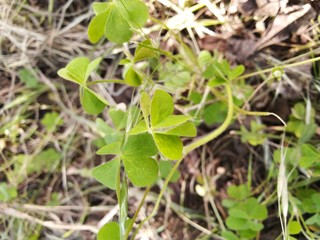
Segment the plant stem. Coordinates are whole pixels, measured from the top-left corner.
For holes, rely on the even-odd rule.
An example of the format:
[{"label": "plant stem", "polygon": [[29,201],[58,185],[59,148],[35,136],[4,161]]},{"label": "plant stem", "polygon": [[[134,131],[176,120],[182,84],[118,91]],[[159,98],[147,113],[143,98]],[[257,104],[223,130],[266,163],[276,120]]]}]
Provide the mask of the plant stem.
[{"label": "plant stem", "polygon": [[171,170],[165,181],[163,186],[159,194],[153,210],[148,217],[145,218],[139,225],[135,231],[132,238],[133,240],[141,228],[145,222],[149,221],[152,217],[154,217],[157,212],[163,195],[174,173],[177,169],[180,164],[183,160],[186,155],[196,148],[197,148],[203,145],[212,140],[218,136],[225,131],[230,124],[232,120],[233,114],[233,102],[232,93],[230,85],[225,85],[226,91],[227,91],[228,103],[228,113],[226,118],[222,125],[211,133],[205,136],[198,139],[184,148],[183,153],[183,157],[175,163],[174,167]]},{"label": "plant stem", "polygon": [[132,230],[133,225],[135,222],[136,218],[137,218],[140,211],[150,190],[151,188],[151,186],[148,186],[144,193],[144,194],[141,200],[140,201],[139,205],[132,219],[132,220],[127,228],[125,235],[125,239],[127,239],[131,230]]},{"label": "plant stem", "polygon": [[[303,65],[310,63],[312,63],[320,60],[320,57],[315,57],[317,58],[314,58],[306,60],[299,62],[277,66],[277,68],[281,68],[285,69],[287,68],[291,68]],[[262,74],[272,72],[274,69],[274,67],[266,69],[251,73],[247,74],[241,76],[236,78],[235,80],[245,79],[251,77]]]},{"label": "plant stem", "polygon": [[116,83],[125,84],[125,81],[124,80],[112,79],[108,79],[104,80],[99,80],[91,82],[89,82],[85,85],[89,86],[101,83]]},{"label": "plant stem", "polygon": [[234,108],[233,104],[233,100],[232,93],[230,85],[225,85],[225,88],[227,92],[228,104],[228,109],[227,116],[224,122],[223,122],[221,126],[214,131],[204,136],[197,139],[193,142],[185,147],[183,153],[184,157],[185,156],[193,150],[203,145],[212,140],[224,132],[230,124],[232,120],[233,114],[233,108]]}]

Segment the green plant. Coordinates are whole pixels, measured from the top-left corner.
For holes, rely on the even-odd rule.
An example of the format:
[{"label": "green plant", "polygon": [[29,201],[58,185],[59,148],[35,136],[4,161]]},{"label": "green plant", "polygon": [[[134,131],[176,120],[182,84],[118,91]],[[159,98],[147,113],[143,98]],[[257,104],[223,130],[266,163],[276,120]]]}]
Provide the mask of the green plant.
[{"label": "green plant", "polygon": [[[254,112],[245,110],[248,98],[254,93],[253,88],[244,82],[242,78],[264,73],[276,73],[274,68],[265,70],[252,74],[243,75],[245,68],[241,65],[232,68],[227,60],[206,51],[195,53],[182,41],[179,35],[168,30],[179,44],[179,54],[174,55],[159,48],[159,45],[145,34],[142,28],[148,19],[148,9],[141,0],[114,0],[109,2],[93,3],[92,7],[95,15],[89,24],[88,31],[89,40],[94,44],[104,42],[104,37],[119,46],[126,56],[118,64],[123,71],[122,79],[105,79],[90,81],[90,74],[98,69],[103,56],[90,61],[87,57],[78,57],[69,62],[66,67],[59,70],[57,75],[79,85],[80,101],[84,110],[91,115],[101,114],[108,105],[108,115],[112,122],[108,123],[97,117],[95,125],[102,137],[94,143],[99,147],[97,155],[112,155],[112,159],[92,169],[92,176],[108,188],[115,190],[120,208],[118,222],[110,222],[101,228],[97,237],[102,240],[134,238],[142,225],[156,214],[163,195],[170,181],[175,181],[179,176],[178,167],[186,155],[195,149],[204,145],[224,132],[238,115],[266,116],[273,115],[285,124],[279,117],[272,113],[264,112]],[[232,186],[228,188],[228,194],[232,199],[224,202],[230,215],[226,220],[227,227],[235,232],[218,230],[228,239],[250,239],[258,235],[263,227],[262,221],[267,217],[266,203],[261,203],[261,199],[255,198],[247,185],[242,185],[238,187]],[[290,120],[288,129],[300,138],[299,152],[306,158],[301,167],[313,167],[317,165],[318,153],[316,149],[306,143],[313,135],[315,131],[314,121],[307,121],[301,125],[304,110],[297,106],[296,113]],[[134,93],[138,96],[139,102],[134,102],[124,110],[118,109],[94,91],[94,85],[103,83],[125,84],[135,88]],[[150,215],[141,222],[133,232],[133,226],[147,194],[160,177],[164,179],[162,188],[156,200],[154,208]],[[264,143],[268,136],[260,134],[266,127],[252,120],[250,132],[242,125],[240,129],[241,140],[255,146]],[[130,219],[127,212],[129,182],[138,187],[146,187],[145,193],[134,216]],[[193,140],[184,146],[184,138],[196,137],[196,124],[203,121],[208,124],[220,124],[215,130]],[[44,118],[42,123],[50,131],[61,124],[54,112],[49,119],[57,119],[53,121]],[[177,100],[183,99],[186,104],[177,108],[182,114],[174,114]],[[135,52],[129,51],[127,46],[134,35]],[[288,224],[293,232],[297,232],[294,220]],[[281,70],[297,64],[282,65]],[[162,27],[167,28],[163,23]],[[176,90],[176,95],[172,94]]]}]

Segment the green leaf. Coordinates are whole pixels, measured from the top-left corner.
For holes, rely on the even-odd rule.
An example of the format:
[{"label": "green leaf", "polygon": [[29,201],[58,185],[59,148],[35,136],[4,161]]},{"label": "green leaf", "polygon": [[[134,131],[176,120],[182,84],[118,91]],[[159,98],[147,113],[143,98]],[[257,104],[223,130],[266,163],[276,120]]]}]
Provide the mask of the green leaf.
[{"label": "green leaf", "polygon": [[107,102],[106,100],[105,100],[89,88],[80,88],[80,101],[84,109],[87,113],[95,115],[101,113],[104,109],[108,103]]},{"label": "green leaf", "polygon": [[120,240],[120,229],[118,223],[114,222],[110,222],[106,224],[99,230],[99,231],[97,235],[97,240]]},{"label": "green leaf", "polygon": [[320,214],[316,214],[311,217],[307,219],[305,223],[308,225],[315,225],[320,226]]},{"label": "green leaf", "polygon": [[251,218],[259,220],[263,220],[266,219],[268,214],[267,209],[264,205],[260,204],[256,198],[249,198],[246,202],[239,204],[239,208],[245,208],[248,214]]},{"label": "green leaf", "polygon": [[246,219],[240,218],[229,216],[226,220],[226,224],[228,227],[229,228],[233,230],[243,230],[248,229],[248,222],[250,222]]},{"label": "green leaf", "polygon": [[97,58],[90,62],[87,67],[86,72],[85,79],[87,80],[90,74],[94,71],[96,71],[102,59],[100,56],[99,58]]},{"label": "green leaf", "polygon": [[136,156],[134,155],[129,157],[127,156],[123,156],[123,163],[128,177],[133,184],[139,187],[142,187],[152,185],[156,180],[158,176],[158,165],[156,161],[152,158],[144,157],[137,154]]},{"label": "green leaf", "polygon": [[135,51],[134,58],[134,62],[142,61],[143,60],[154,57],[158,57],[159,54],[155,50],[150,39],[147,39],[138,44],[138,45]]},{"label": "green leaf", "polygon": [[238,218],[249,219],[249,217],[247,213],[243,210],[236,207],[231,209],[230,208],[229,214],[230,216]]},{"label": "green leaf", "polygon": [[228,76],[229,80],[232,80],[238,77],[244,73],[245,69],[246,68],[242,65],[239,65],[237,66],[230,71],[228,72]]},{"label": "green leaf", "polygon": [[28,164],[27,169],[27,173],[29,174],[44,171],[53,171],[57,166],[58,165],[61,158],[61,154],[59,154],[56,150],[52,148],[47,148],[49,149],[44,150],[34,157],[33,157],[31,162]]},{"label": "green leaf", "polygon": [[170,115],[162,121],[152,127],[157,129],[161,128],[164,128],[176,126],[186,122],[191,119],[191,117],[183,115]]},{"label": "green leaf", "polygon": [[253,221],[249,221],[248,224],[249,229],[253,231],[258,232],[262,230],[264,226],[263,225],[263,224]]},{"label": "green leaf", "polygon": [[16,198],[18,194],[17,189],[15,187],[11,186],[4,182],[3,182],[1,183],[0,184],[0,201],[3,202],[8,202]]},{"label": "green leaf", "polygon": [[111,3],[105,2],[94,2],[92,5],[92,7],[94,11],[95,15],[97,15],[103,12],[106,12],[107,11],[110,4]]},{"label": "green leaf", "polygon": [[54,131],[57,126],[61,126],[63,123],[63,119],[61,119],[61,118],[57,112],[49,112],[45,114],[41,121],[41,124],[45,126],[48,132],[49,131]]},{"label": "green leaf", "polygon": [[183,146],[182,142],[179,137],[175,136],[167,135],[162,134],[154,133],[153,136],[154,139],[159,151],[167,158],[173,160],[177,160],[181,159],[182,155]]},{"label": "green leaf", "polygon": [[222,102],[215,102],[206,107],[205,108],[203,115],[204,120],[206,124],[210,126],[211,125],[217,123],[222,123],[225,119],[226,118],[228,109],[226,104]]},{"label": "green leaf", "polygon": [[205,50],[204,50],[200,52],[198,56],[198,60],[197,58],[200,67],[204,67],[208,65],[213,60],[212,57],[211,53],[209,51]]},{"label": "green leaf", "polygon": [[19,73],[20,80],[27,86],[25,87],[31,88],[35,88],[39,86],[39,81],[32,71],[31,71],[26,68],[22,68],[24,69],[19,70],[18,75]]},{"label": "green leaf", "polygon": [[123,136],[123,133],[119,131],[114,128],[110,127],[105,121],[100,118],[97,118],[96,121],[96,126],[100,133],[104,139],[105,143],[109,144],[114,142],[121,141]]},{"label": "green leaf", "polygon": [[309,144],[303,144],[301,147],[302,156],[301,157],[299,163],[300,166],[304,168],[308,168],[312,166],[314,163],[319,162],[320,162],[320,154],[318,150],[313,146]]},{"label": "green leaf", "polygon": [[111,143],[99,149],[96,153],[96,154],[101,155],[116,155],[121,154],[120,147],[121,149],[121,142],[114,142],[112,143]]},{"label": "green leaf", "polygon": [[300,144],[309,141],[315,134],[317,130],[318,126],[314,123],[309,123],[311,124],[304,124],[302,125],[299,133],[298,132],[299,142]]},{"label": "green leaf", "polygon": [[146,123],[146,125],[149,125],[149,119],[151,103],[151,99],[149,95],[145,92],[142,92],[140,100],[140,107],[143,114],[144,119]]},{"label": "green leaf", "polygon": [[95,44],[96,43],[104,36],[105,32],[105,28],[106,22],[108,18],[108,14],[110,13],[110,8],[108,8],[108,10],[104,12],[102,12],[93,18],[90,22],[88,28],[88,37],[91,43]]},{"label": "green leaf", "polygon": [[167,131],[161,132],[162,134],[171,135],[187,137],[195,137],[197,133],[197,131],[194,125],[195,124],[191,122],[187,122],[182,124]]},{"label": "green leaf", "polygon": [[140,157],[148,157],[156,155],[158,151],[153,140],[151,135],[147,133],[143,133],[143,134],[129,136],[124,148],[123,153],[124,156],[129,157],[139,156]]},{"label": "green leaf", "polygon": [[250,196],[251,194],[250,190],[247,185],[243,184],[242,184],[238,186],[234,185],[230,185],[227,189],[227,192],[229,196],[235,199],[242,200],[243,200]]},{"label": "green leaf", "polygon": [[290,221],[288,225],[288,231],[290,235],[300,234],[299,233],[301,232],[302,228],[299,222],[297,221]]},{"label": "green leaf", "polygon": [[120,109],[110,108],[108,112],[108,114],[110,117],[114,125],[117,129],[121,130],[125,128],[127,123],[127,113]]},{"label": "green leaf", "polygon": [[140,86],[142,82],[142,77],[132,68],[134,67],[130,67],[127,71],[125,75],[125,79],[124,79],[127,84],[134,87]]},{"label": "green leaf", "polygon": [[[159,163],[159,167],[160,173],[162,178],[166,179],[171,171],[173,167],[172,163],[171,161],[167,161],[161,160]],[[172,176],[170,180],[170,182],[176,182],[180,177],[180,172],[177,170],[175,170],[173,175]]]},{"label": "green leaf", "polygon": [[141,121],[133,128],[127,133],[130,135],[135,135],[147,132],[148,130],[148,128],[145,121],[143,120]]},{"label": "green leaf", "polygon": [[91,63],[88,58],[84,57],[78,57],[74,59],[69,63],[68,63],[66,67],[59,70],[58,73],[59,76],[65,79],[76,83],[82,86],[84,86],[91,72],[95,70],[99,64],[102,58],[98,58],[94,60]]},{"label": "green leaf", "polygon": [[172,97],[167,93],[165,91],[161,90],[157,89],[159,90],[156,90],[151,102],[151,110],[150,114],[151,118],[151,126],[155,126],[159,123],[163,121],[169,116],[173,114],[174,108]]},{"label": "green leaf", "polygon": [[133,27],[138,28],[143,27],[146,22],[149,16],[147,6],[142,1],[138,0],[120,0],[122,1],[118,1],[115,3],[117,6],[122,15]]},{"label": "green leaf", "polygon": [[221,236],[226,240],[240,240],[240,238],[232,232],[230,231],[222,231],[222,232]]},{"label": "green leaf", "polygon": [[129,41],[132,36],[132,31],[130,30],[130,26],[125,18],[124,18],[119,9],[119,5],[114,4],[116,3],[111,3],[110,6],[105,26],[105,36],[111,41],[120,44]]},{"label": "green leaf", "polygon": [[66,79],[77,83],[81,85],[83,85],[86,81],[86,71],[90,61],[88,58],[84,57],[76,57],[78,58],[74,58],[70,63],[68,63],[66,67],[58,71],[58,75],[61,77]]},{"label": "green leaf", "polygon": [[208,86],[213,87],[217,87],[225,84],[226,82],[224,79],[220,78],[213,78],[208,82]]},{"label": "green leaf", "polygon": [[114,190],[116,189],[117,182],[117,178],[119,173],[120,163],[120,159],[118,158],[114,158],[106,163],[98,166],[93,169],[92,172],[92,176],[98,181],[107,187]]}]

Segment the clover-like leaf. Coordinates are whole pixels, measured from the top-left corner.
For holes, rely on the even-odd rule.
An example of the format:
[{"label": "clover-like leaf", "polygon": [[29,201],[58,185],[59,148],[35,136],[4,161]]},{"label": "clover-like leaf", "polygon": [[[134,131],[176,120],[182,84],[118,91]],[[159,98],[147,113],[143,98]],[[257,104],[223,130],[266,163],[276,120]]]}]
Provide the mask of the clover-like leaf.
[{"label": "clover-like leaf", "polygon": [[170,115],[162,121],[152,127],[158,129],[170,127],[179,125],[184,123],[191,119],[191,117],[183,115]]},{"label": "clover-like leaf", "polygon": [[150,157],[156,155],[158,151],[153,139],[151,135],[147,133],[142,133],[144,134],[132,135],[134,136],[129,136],[124,148],[123,153],[124,156],[129,157],[133,157],[137,156],[142,157]]},{"label": "clover-like leaf", "polygon": [[108,144],[99,149],[96,153],[96,154],[101,155],[116,155],[121,154],[121,149],[120,151],[121,146],[121,142],[115,142]]},{"label": "clover-like leaf", "polygon": [[138,155],[134,156],[123,156],[123,163],[128,177],[133,184],[140,187],[148,186],[154,183],[158,176],[158,166],[157,161],[152,158],[148,157],[142,157]]},{"label": "clover-like leaf", "polygon": [[91,89],[87,88],[80,88],[80,101],[85,111],[90,114],[97,114],[101,113],[108,103],[108,102],[93,91]]},{"label": "clover-like leaf", "polygon": [[135,135],[147,132],[148,130],[148,128],[145,121],[143,120],[139,122],[135,127],[130,130],[128,134],[131,135]]},{"label": "clover-like leaf", "polygon": [[94,11],[95,15],[98,15],[99,14],[107,11],[110,4],[110,2],[94,2],[92,5],[92,7]]},{"label": "clover-like leaf", "polygon": [[136,87],[140,85],[141,85],[142,81],[142,78],[139,73],[136,72],[133,68],[134,67],[130,67],[127,71],[125,75],[125,79],[124,79],[127,84],[131,86]]},{"label": "clover-like leaf", "polygon": [[110,9],[108,9],[108,11],[100,13],[93,18],[89,24],[88,29],[88,37],[91,43],[95,44],[96,43],[104,36],[105,31],[105,27],[109,12],[110,12]]},{"label": "clover-like leaf", "polygon": [[97,235],[97,240],[116,240],[120,239],[120,231],[119,224],[115,222],[110,222],[106,224],[99,230],[99,231]]},{"label": "clover-like leaf", "polygon": [[143,116],[147,126],[149,126],[149,119],[151,104],[151,99],[149,95],[145,92],[142,92],[140,100],[140,105]]},{"label": "clover-like leaf", "polygon": [[59,76],[65,79],[76,83],[82,86],[84,86],[91,72],[93,72],[98,66],[99,65],[102,58],[98,58],[94,60],[91,63],[88,58],[84,57],[78,57],[69,62],[66,67],[59,70],[58,73]]},{"label": "clover-like leaf", "polygon": [[167,135],[155,133],[154,132],[153,137],[158,148],[161,153],[167,158],[173,160],[177,160],[181,159],[182,155],[183,146],[182,142],[178,136]]},{"label": "clover-like leaf", "polygon": [[112,3],[111,5],[110,3],[110,9],[108,12],[108,16],[106,20],[105,27],[105,36],[111,41],[117,43],[123,43],[129,41],[133,34],[130,28],[130,26],[128,22],[124,17],[117,4]]},{"label": "clover-like leaf", "polygon": [[116,1],[115,3],[119,11],[122,15],[133,27],[138,28],[142,27],[144,25],[148,18],[148,9],[146,5],[140,0],[122,0],[120,1]]},{"label": "clover-like leaf", "polygon": [[154,50],[154,45],[153,47],[152,43],[150,39],[147,39],[138,44],[138,45],[135,51],[134,58],[134,62],[142,61],[143,60],[154,57],[158,57],[159,53]]},{"label": "clover-like leaf", "polygon": [[150,118],[151,116],[151,126],[155,126],[159,123],[166,119],[169,116],[173,114],[174,108],[172,97],[169,94],[162,90],[156,90],[154,95],[151,101]]},{"label": "clover-like leaf", "polygon": [[68,63],[66,67],[59,70],[58,73],[59,76],[67,80],[72,81],[78,84],[83,85],[86,81],[87,68],[90,62],[90,60],[88,58],[84,57],[79,57],[74,59],[69,63]]},{"label": "clover-like leaf", "polygon": [[92,170],[92,176],[98,181],[109,188],[114,190],[116,189],[117,179],[119,172],[120,164],[120,160],[119,158],[115,158],[104,164],[100,165],[96,167]]},{"label": "clover-like leaf", "polygon": [[166,131],[160,132],[163,134],[167,135],[171,135],[183,137],[195,137],[197,133],[196,129],[193,123],[189,121],[182,124],[177,126],[177,127],[172,128]]}]

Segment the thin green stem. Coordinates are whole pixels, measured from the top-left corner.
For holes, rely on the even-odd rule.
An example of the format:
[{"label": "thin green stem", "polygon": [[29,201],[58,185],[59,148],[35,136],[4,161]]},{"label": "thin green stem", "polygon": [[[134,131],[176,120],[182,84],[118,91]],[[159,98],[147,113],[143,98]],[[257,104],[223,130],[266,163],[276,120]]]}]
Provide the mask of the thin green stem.
[{"label": "thin green stem", "polygon": [[88,82],[87,85],[88,86],[89,86],[102,83],[115,83],[126,84],[124,80],[113,79],[110,79],[106,80],[97,80],[92,82]]},{"label": "thin green stem", "polygon": [[[320,60],[320,57],[315,57],[317,58],[314,58],[306,60],[299,62],[277,66],[277,68],[281,68],[285,69],[287,68],[291,68],[303,65],[310,63],[312,63]],[[235,79],[236,80],[244,79],[258,75],[266,73],[269,73],[273,71],[274,69],[274,67],[266,69],[251,73],[243,75]]]},{"label": "thin green stem", "polygon": [[127,228],[125,235],[125,239],[127,239],[131,230],[132,230],[133,225],[135,222],[142,207],[149,192],[151,188],[151,186],[148,186],[144,193],[144,194],[141,200],[140,201],[139,205],[132,219],[132,220]]},{"label": "thin green stem", "polygon": [[232,93],[230,85],[225,85],[225,88],[227,92],[228,104],[228,109],[227,116],[225,120],[220,127],[215,130],[207,135],[206,135],[195,140],[195,141],[188,145],[184,148],[184,156],[191,152],[193,150],[203,145],[212,140],[221,134],[227,129],[230,124],[232,120],[234,107],[233,104],[233,100]]},{"label": "thin green stem", "polygon": [[170,181],[170,180],[180,164],[183,160],[186,155],[196,148],[197,148],[203,145],[212,140],[218,136],[225,131],[230,124],[232,120],[233,114],[233,101],[231,87],[228,85],[225,86],[227,92],[228,100],[228,113],[226,118],[222,125],[211,133],[205,136],[198,139],[184,148],[183,153],[183,157],[175,163],[174,167],[171,170],[165,181],[163,186],[158,196],[153,210],[148,217],[145,218],[139,225],[133,235],[132,239],[134,239],[138,232],[141,228],[145,222],[149,221],[152,217],[154,217],[157,212],[158,208],[159,208],[162,197]]}]

